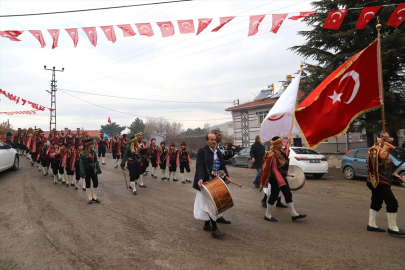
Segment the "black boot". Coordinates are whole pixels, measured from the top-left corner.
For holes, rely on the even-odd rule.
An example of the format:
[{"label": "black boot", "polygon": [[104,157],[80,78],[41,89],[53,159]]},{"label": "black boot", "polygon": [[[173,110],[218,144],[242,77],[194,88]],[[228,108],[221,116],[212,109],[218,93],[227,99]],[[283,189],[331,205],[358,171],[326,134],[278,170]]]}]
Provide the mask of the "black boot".
[{"label": "black boot", "polygon": [[277,200],[276,207],[282,208],[286,208],[288,207],[281,202],[281,198],[280,196]]}]

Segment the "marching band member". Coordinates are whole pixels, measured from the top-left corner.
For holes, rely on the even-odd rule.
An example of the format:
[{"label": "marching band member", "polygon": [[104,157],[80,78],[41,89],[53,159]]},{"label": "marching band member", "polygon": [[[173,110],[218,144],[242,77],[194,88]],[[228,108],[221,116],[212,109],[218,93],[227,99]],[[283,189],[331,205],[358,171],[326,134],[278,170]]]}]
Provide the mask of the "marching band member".
[{"label": "marching band member", "polygon": [[390,158],[390,152],[396,148],[390,144],[394,139],[389,137],[389,133],[384,133],[381,137],[377,139],[377,143],[369,149],[366,159],[366,165],[368,168],[368,173],[367,186],[371,191],[372,195],[371,200],[371,204],[369,214],[369,221],[367,227],[367,231],[385,232],[385,230],[376,226],[376,218],[379,211],[382,207],[383,202],[385,202],[388,221],[388,234],[393,235],[405,235],[405,230],[402,230],[397,227],[396,220],[398,208],[398,202],[391,189],[391,185],[392,181],[397,181],[405,182],[405,180],[395,173],[396,167]]},{"label": "marching band member", "polygon": [[222,140],[222,135],[219,129],[215,129],[210,132],[216,135],[216,142],[217,140],[216,146],[221,153],[222,153],[224,160],[226,160],[230,159],[234,156],[235,152],[234,153],[233,147],[238,148],[241,146],[237,145],[233,145],[232,143],[228,142]]},{"label": "marching band member", "polygon": [[70,186],[74,186],[74,179],[73,181],[74,170],[72,170],[71,163],[72,160],[74,155],[75,149],[74,150],[75,143],[71,142],[73,143],[68,144],[68,145],[63,154],[61,165],[61,167],[66,168],[67,179],[66,182],[66,187],[69,187],[69,182],[70,184]]},{"label": "marching band member", "polygon": [[177,150],[175,150],[175,144],[171,142],[167,158],[167,165],[169,168],[169,176],[167,179],[169,182],[171,174],[173,173],[173,181],[178,181],[178,179],[176,179],[176,171],[177,167],[176,163],[177,155]]},{"label": "marching band member", "polygon": [[108,140],[104,137],[104,133],[102,132],[100,132],[100,136],[96,139],[95,145],[95,149],[98,149],[98,157],[99,159],[102,155],[102,165],[106,165],[105,160],[105,153],[106,149],[108,146]]},{"label": "marching band member", "polygon": [[49,175],[48,174],[48,160],[47,149],[48,151],[47,139],[44,137],[43,136],[42,143],[42,144],[38,152],[39,157],[38,159],[40,160],[42,168],[43,174],[45,176]]},{"label": "marching band member", "polygon": [[271,139],[272,147],[268,150],[266,152],[263,159],[260,178],[260,191],[263,187],[268,188],[269,184],[270,184],[271,193],[267,203],[267,210],[263,220],[274,222],[279,221],[271,215],[272,209],[279,196],[280,190],[283,194],[286,202],[291,214],[293,221],[306,217],[306,215],[298,214],[295,210],[289,185],[287,179],[287,174],[289,166],[289,152],[287,148],[285,154],[282,150],[283,146],[281,137],[276,136]]},{"label": "marching band member", "polygon": [[119,144],[118,133],[114,133],[113,136],[113,137],[110,141],[109,145],[109,149],[110,153],[112,153],[114,163],[114,167],[117,168],[119,166],[117,165],[119,158],[120,160],[119,148]]},{"label": "marching band member", "polygon": [[[85,178],[86,184],[86,192],[88,196],[88,204],[92,204],[94,202],[100,203],[101,201],[97,198],[98,182],[98,174],[102,174],[97,157],[97,154],[93,148],[94,146],[94,141],[90,139],[84,141],[86,146],[80,157],[80,174],[82,178]],[[93,193],[92,195],[91,188],[91,181],[93,184]]]},{"label": "marching band member", "polygon": [[75,135],[70,131],[72,130],[68,129],[67,133],[64,139],[64,144],[67,145],[74,143],[75,145]]},{"label": "marching band member", "polygon": [[194,206],[194,217],[198,220],[204,220],[205,222],[202,230],[211,231],[212,238],[220,238],[226,235],[217,228],[217,217],[209,209],[201,192],[202,183],[209,181],[211,172],[222,170],[226,175],[225,180],[228,184],[230,179],[221,152],[216,147],[216,138],[214,133],[210,133],[206,135],[206,146],[200,148],[197,153],[196,170],[194,179],[193,188],[197,190]]},{"label": "marching band member", "polygon": [[137,139],[137,141],[136,146],[142,159],[142,164],[140,167],[140,187],[145,188],[146,188],[146,185],[144,185],[143,180],[143,175],[147,175],[146,170],[146,169],[149,165],[149,163],[147,159],[147,151],[146,142],[142,140],[142,132],[141,132],[136,135]]},{"label": "marching band member", "polygon": [[147,150],[147,155],[152,165],[152,171],[151,176],[155,178],[157,178],[156,173],[157,165],[158,167],[157,160],[158,151],[159,149],[157,145],[156,147],[156,139],[154,138],[151,139],[151,143],[149,146]]},{"label": "marching band member", "polygon": [[143,164],[142,158],[140,154],[139,150],[137,146],[137,137],[141,134],[139,133],[135,135],[137,136],[132,136],[129,141],[129,143],[126,147],[122,154],[122,161],[120,166],[123,171],[125,170],[125,164],[127,161],[127,166],[129,171],[130,181],[130,189],[132,189],[132,191],[133,195],[137,195],[137,193],[135,185],[135,181],[139,179],[140,175],[140,168]]},{"label": "marching band member", "polygon": [[22,146],[23,150],[22,152],[25,157],[27,154],[27,148],[26,148],[28,137],[28,130],[24,128],[23,131],[24,135],[22,141]]},{"label": "marching band member", "polygon": [[[78,143],[72,157],[70,165],[71,169],[69,170],[74,171],[75,171],[75,190],[78,190],[80,178],[81,178],[80,171],[80,158],[83,151],[83,143],[79,142],[81,143]],[[82,189],[85,190],[86,190],[86,183],[84,178],[83,181]]]},{"label": "marching band member", "polygon": [[25,134],[25,129],[22,129],[19,135],[17,141],[18,139],[18,146],[19,152],[18,150],[19,155],[23,155],[24,153],[24,148],[23,141]]},{"label": "marching band member", "polygon": [[85,140],[91,139],[90,134],[89,136],[87,131],[83,131],[82,134],[82,141]]},{"label": "marching band member", "polygon": [[22,128],[18,128],[17,132],[13,134],[13,135],[11,140],[13,144],[13,146],[17,151],[18,154],[21,155],[20,152],[18,141],[19,135],[20,137],[21,129]]},{"label": "marching band member", "polygon": [[54,184],[57,184],[57,180],[61,181],[61,173],[63,173],[63,170],[62,172],[60,166],[61,154],[61,150],[63,154],[64,149],[60,149],[59,144],[59,140],[55,139],[54,138],[52,142],[52,146],[49,150],[49,156],[51,160],[51,165],[53,172],[54,180]]},{"label": "marching band member", "polygon": [[166,147],[165,148],[165,143],[166,142],[162,141],[159,148],[157,157],[159,166],[161,170],[161,180],[165,180],[166,178],[165,176],[166,164],[167,166],[166,161],[168,155],[168,151]]},{"label": "marching band member", "polygon": [[81,133],[80,128],[77,128],[75,136],[75,142],[76,146],[80,143],[84,142],[83,141],[83,138]]},{"label": "marching band member", "polygon": [[[190,169],[191,161],[188,151],[186,148],[186,143],[182,141],[180,149],[177,152],[176,165],[179,166],[180,166],[181,181],[184,185],[187,182],[191,183],[191,181],[189,178]],[[184,180],[184,169],[186,169],[187,175],[186,180]]]},{"label": "marching band member", "polygon": [[65,142],[65,136],[66,138],[65,133],[65,132],[66,131],[62,130],[60,132],[60,138],[59,139],[63,141],[64,146],[66,147],[67,145]]},{"label": "marching band member", "polygon": [[128,139],[127,138],[127,134],[123,134],[122,137],[119,142],[118,149],[118,153],[121,157],[121,159],[124,152],[126,147],[129,143]]}]

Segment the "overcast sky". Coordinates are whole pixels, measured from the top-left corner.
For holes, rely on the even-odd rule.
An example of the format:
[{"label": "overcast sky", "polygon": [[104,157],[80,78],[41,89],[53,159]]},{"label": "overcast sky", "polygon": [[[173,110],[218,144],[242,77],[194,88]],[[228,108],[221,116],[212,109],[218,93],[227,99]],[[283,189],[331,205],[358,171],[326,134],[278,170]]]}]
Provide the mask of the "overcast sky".
[{"label": "overcast sky", "polygon": [[[57,91],[57,129],[70,128],[98,129],[107,122],[108,117],[122,126],[127,126],[138,116],[145,121],[147,117],[161,117],[182,122],[185,129],[203,127],[204,123],[217,124],[232,120],[231,113],[224,111],[238,98],[241,103],[252,101],[255,94],[273,82],[277,90],[287,74],[292,74],[299,69],[301,58],[287,49],[292,46],[302,44],[305,40],[296,32],[310,29],[300,21],[286,20],[277,34],[271,33],[271,15],[267,15],[262,22],[257,35],[247,38],[250,15],[285,13],[296,15],[299,11],[311,11],[310,1],[298,0],[267,1],[198,1],[86,12],[37,16],[0,18],[0,30],[24,30],[19,43],[0,37],[0,88],[6,91],[50,108],[50,95],[45,90],[50,89],[51,71],[44,71],[43,66],[60,68],[64,67],[66,71],[56,73],[58,88],[102,94],[144,99],[210,102],[205,104],[165,103],[113,98],[69,92],[73,96]],[[1,15],[49,12],[125,5],[160,1],[7,1],[1,0],[0,11]],[[114,44],[108,41],[101,29],[97,27],[98,45],[94,48],[81,28],[76,49],[64,28],[116,25],[130,23],[138,35],[124,38],[121,30],[115,26],[117,40]],[[0,122],[9,120],[14,128],[34,126],[49,130],[49,111],[23,117],[0,115]],[[176,20],[193,19],[197,29],[198,18],[213,18],[212,22],[200,35],[179,33]],[[175,26],[175,36],[163,38],[155,22],[171,20]],[[29,106],[17,105],[1,95],[0,111],[31,110]],[[151,22],[155,35],[151,37],[140,36],[134,24]],[[240,15],[216,33],[210,31],[219,24],[219,17]],[[59,46],[52,50],[52,39],[46,29],[60,29]],[[47,45],[44,49],[27,30],[41,30]],[[74,97],[86,100],[101,106],[119,111],[115,112],[89,104]]]}]

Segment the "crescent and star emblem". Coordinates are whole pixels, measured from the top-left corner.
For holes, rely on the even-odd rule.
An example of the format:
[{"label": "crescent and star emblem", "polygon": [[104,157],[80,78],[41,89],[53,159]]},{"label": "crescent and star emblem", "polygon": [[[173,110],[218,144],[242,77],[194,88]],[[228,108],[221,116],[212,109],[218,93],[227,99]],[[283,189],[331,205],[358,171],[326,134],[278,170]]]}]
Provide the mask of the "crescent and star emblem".
[{"label": "crescent and star emblem", "polygon": [[206,23],[208,26],[208,22],[206,21],[201,21],[201,25],[202,27],[203,23]]},{"label": "crescent and star emblem", "polygon": [[36,34],[37,39],[40,40],[40,38],[39,34]]},{"label": "crescent and star emblem", "polygon": [[[400,12],[405,10],[405,7],[404,9],[400,9],[397,13],[398,16]],[[402,20],[402,16],[399,16],[398,20]]]},{"label": "crescent and star emblem", "polygon": [[[284,18],[280,19],[279,19],[275,22],[277,26],[281,26],[281,25],[284,20]],[[279,24],[278,21],[279,21],[281,20],[281,21]]]},{"label": "crescent and star emblem", "polygon": [[[339,19],[343,16],[342,15],[340,12],[336,12],[332,14],[331,18],[333,19],[333,16],[336,14],[340,15],[339,16],[338,20]],[[333,20],[333,22],[336,22],[336,20]]]},{"label": "crescent and star emblem", "polygon": [[[183,26],[186,28],[189,28],[190,24],[191,23],[185,22],[183,22],[182,25]],[[189,26],[184,26],[184,24],[187,24]]]},{"label": "crescent and star emblem", "polygon": [[[344,103],[349,104],[353,101],[357,94],[360,86],[359,74],[355,71],[353,70],[351,71],[346,73],[341,79],[339,83],[339,86],[343,80],[348,77],[352,77],[355,82],[355,84],[353,88],[351,97],[350,98],[347,102]],[[335,89],[334,92],[332,96],[327,96],[333,100],[333,104],[338,101],[341,102],[341,97],[343,94],[344,93],[340,93],[338,94]]]},{"label": "crescent and star emblem", "polygon": [[367,19],[366,18],[366,17],[369,13],[370,15],[371,13],[372,17],[376,14],[375,13],[371,11],[372,12],[368,12],[364,14],[363,18],[367,20],[365,21],[368,22],[371,20]]},{"label": "crescent and star emblem", "polygon": [[258,26],[260,23],[258,21],[254,21],[256,22],[253,22],[252,26],[254,29],[256,23]]},{"label": "crescent and star emblem", "polygon": [[148,32],[149,30],[150,29],[146,26],[141,26],[140,30],[141,28],[141,31],[144,27],[148,30],[144,30],[144,32]]},{"label": "crescent and star emblem", "polygon": [[75,33],[76,32],[71,32],[71,36],[72,34],[74,37]]},{"label": "crescent and star emblem", "polygon": [[[171,26],[169,24],[164,24],[161,26],[167,30],[169,30]],[[167,27],[165,27],[165,25],[169,26]]]},{"label": "crescent and star emblem", "polygon": [[275,121],[279,120],[284,117],[284,114],[282,115],[281,116],[277,118],[273,118],[269,117],[268,120],[271,121]]}]

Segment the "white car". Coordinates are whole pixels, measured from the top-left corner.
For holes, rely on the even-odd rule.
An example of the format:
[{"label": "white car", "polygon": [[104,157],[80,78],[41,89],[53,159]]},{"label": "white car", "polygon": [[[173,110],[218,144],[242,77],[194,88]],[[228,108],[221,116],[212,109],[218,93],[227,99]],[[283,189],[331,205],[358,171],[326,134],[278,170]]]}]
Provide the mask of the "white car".
[{"label": "white car", "polygon": [[319,154],[313,150],[303,147],[290,147],[290,165],[295,165],[299,167],[303,170],[305,174],[312,174],[315,179],[319,179],[326,173],[328,173],[328,164],[327,160],[324,156]]},{"label": "white car", "polygon": [[2,141],[0,139],[0,172],[6,170],[10,168],[13,170],[18,170],[19,166],[19,156],[16,150],[11,147],[11,145],[6,144]]}]

